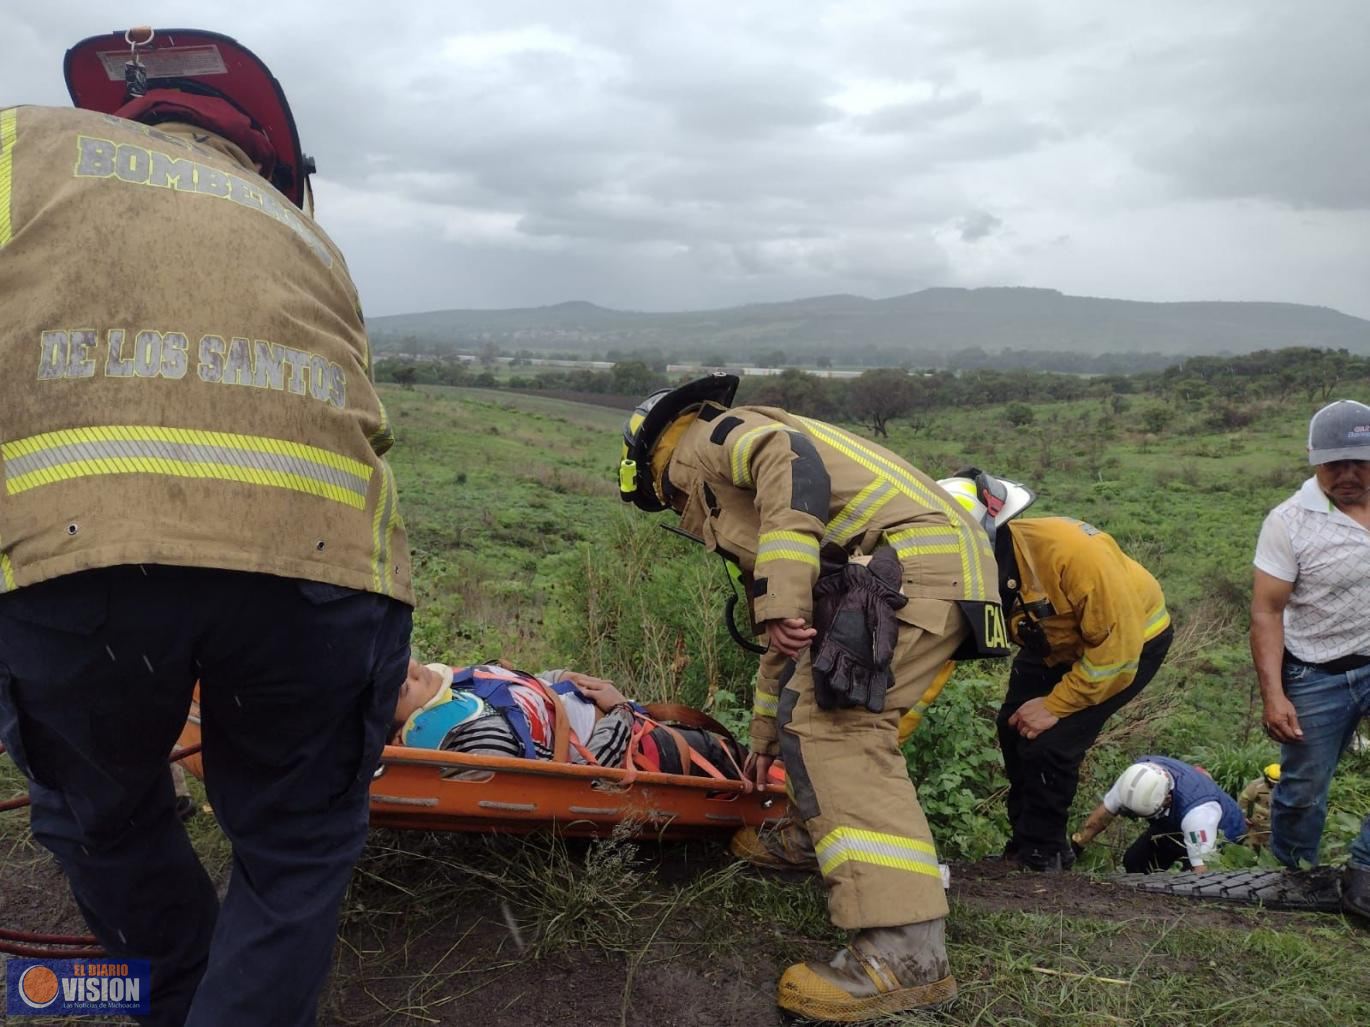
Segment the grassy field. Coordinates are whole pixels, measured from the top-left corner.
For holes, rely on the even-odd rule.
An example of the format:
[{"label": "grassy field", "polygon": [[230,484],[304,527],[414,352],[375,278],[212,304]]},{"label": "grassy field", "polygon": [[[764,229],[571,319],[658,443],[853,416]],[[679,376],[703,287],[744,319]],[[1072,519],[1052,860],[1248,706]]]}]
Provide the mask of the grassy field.
[{"label": "grassy field", "polygon": [[[386,393],[402,440],[394,455],[422,589],[415,643],[425,656],[463,661],[503,654],[524,666],[571,665],[611,675],[645,697],[715,703],[726,720],[748,705],[752,662],[728,643],[717,620],[727,586],[718,562],[661,530],[670,516],[648,517],[617,501],[613,482],[622,414],[601,408],[496,392],[423,387]],[[1310,406],[1269,407],[1253,425],[1236,432],[1214,432],[1197,412],[1174,411],[1161,434],[1137,430],[1160,400],[1125,396],[1125,403],[1092,401],[1039,405],[1032,424],[1014,428],[997,407],[948,411],[919,432],[896,422],[886,444],[932,474],[945,475],[967,462],[1028,483],[1040,494],[1031,514],[1069,514],[1108,530],[1161,580],[1177,625],[1177,639],[1169,661],[1147,693],[1115,721],[1086,767],[1081,815],[1132,755],[1154,750],[1203,763],[1234,789],[1278,756],[1259,728],[1259,703],[1245,639],[1251,555],[1262,518],[1309,474],[1301,446]],[[945,846],[956,857],[978,858],[1002,845],[1002,818],[992,783],[998,765],[986,714],[1002,692],[1006,663],[964,666],[926,724],[923,753],[939,753],[940,774],[923,785],[930,814],[947,813]],[[1327,856],[1337,859],[1370,804],[1370,760],[1352,759],[1335,784]],[[944,747],[963,748],[968,738],[980,747],[966,759],[940,760]]]},{"label": "grassy field", "polygon": [[[730,864],[717,845],[657,846],[375,832],[345,905],[337,963],[321,1022],[365,1025],[442,1023],[723,1024],[780,1023],[771,1004],[775,977],[789,960],[817,955],[835,943],[816,881],[772,879]],[[728,641],[718,618],[727,586],[718,562],[618,501],[614,484],[622,413],[534,396],[423,386],[383,389],[400,439],[392,457],[414,554],[419,597],[414,645],[422,659],[461,662],[504,656],[530,669],[561,665],[607,674],[644,699],[673,698],[709,705],[727,722],[742,724],[754,664]],[[1335,917],[1267,913],[1124,893],[1082,873],[1058,879],[1001,874],[993,864],[973,862],[1003,844],[1002,777],[990,722],[1007,674],[1003,663],[963,666],[910,745],[909,758],[943,852],[953,859],[951,950],[963,998],[933,1022],[956,1024],[1345,1024],[1370,1022],[1370,934]],[[1031,484],[1041,495],[1033,514],[1071,514],[1109,531],[1162,580],[1178,627],[1172,659],[1143,696],[1116,719],[1087,765],[1078,806],[1082,813],[1132,755],[1154,750],[1205,763],[1225,785],[1245,780],[1277,754],[1261,733],[1245,637],[1250,558],[1262,516],[1307,477],[1301,440],[1311,406],[1270,407],[1240,432],[1215,431],[1195,409],[1144,417],[1160,400],[1135,396],[1034,407],[1033,423],[1013,428],[999,408],[951,410],[920,431],[897,422],[886,444],[937,476],[968,462]],[[44,930],[80,927],[54,867],[28,837],[23,814],[0,814],[0,926]],[[1345,760],[1334,789],[1325,854],[1337,860],[1370,802],[1370,755]],[[192,821],[192,838],[218,880],[229,856],[211,816]],[[1126,823],[1108,832],[1088,861],[1103,870],[1128,840]],[[22,789],[10,764],[1,761],[0,798]]]}]

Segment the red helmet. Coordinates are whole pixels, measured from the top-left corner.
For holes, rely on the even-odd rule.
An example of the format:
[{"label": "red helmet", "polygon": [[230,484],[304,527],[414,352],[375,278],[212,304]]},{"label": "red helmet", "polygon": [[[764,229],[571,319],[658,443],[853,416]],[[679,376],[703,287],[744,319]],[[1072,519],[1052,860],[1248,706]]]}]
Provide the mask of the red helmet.
[{"label": "red helmet", "polygon": [[[315,169],[314,160],[302,154],[293,116],[280,85],[257,56],[230,37],[204,30],[139,28],[87,38],[67,51],[63,69],[74,106],[152,124],[164,121],[180,121],[198,125],[235,143],[259,166],[261,175],[299,207],[304,208],[308,177]],[[125,81],[125,68],[134,54],[147,73],[144,92],[131,92]]]}]

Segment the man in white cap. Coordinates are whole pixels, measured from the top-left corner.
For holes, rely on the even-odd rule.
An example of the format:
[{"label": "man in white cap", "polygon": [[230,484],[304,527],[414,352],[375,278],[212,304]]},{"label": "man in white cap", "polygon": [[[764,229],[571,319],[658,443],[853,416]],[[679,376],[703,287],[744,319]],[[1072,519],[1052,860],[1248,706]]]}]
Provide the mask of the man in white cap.
[{"label": "man in white cap", "polygon": [[[1266,732],[1282,746],[1280,786],[1272,794],[1270,851],[1286,866],[1317,865],[1330,784],[1337,762],[1370,708],[1370,405],[1341,399],[1320,409],[1310,421],[1308,451],[1314,475],[1266,517],[1256,550],[1250,633],[1251,649],[1262,696]],[[1343,902],[1348,910],[1370,917],[1370,819],[1369,815],[1351,847],[1343,879]]]}]

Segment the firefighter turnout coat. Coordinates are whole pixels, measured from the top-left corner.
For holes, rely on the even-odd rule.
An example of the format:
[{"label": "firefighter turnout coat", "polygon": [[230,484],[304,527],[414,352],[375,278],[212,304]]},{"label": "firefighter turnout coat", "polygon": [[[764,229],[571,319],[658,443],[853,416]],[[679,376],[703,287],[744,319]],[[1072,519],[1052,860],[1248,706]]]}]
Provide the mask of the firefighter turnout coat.
[{"label": "firefighter turnout coat", "polygon": [[0,111],[0,467],[0,592],[94,567],[152,562],[268,573],[382,593],[412,604],[409,562],[391,471],[381,457],[393,437],[372,383],[369,348],[356,294],[340,253],[315,222],[254,173],[233,144],[182,125],[147,126],[85,110],[23,107]]},{"label": "firefighter turnout coat", "polygon": [[958,604],[989,612],[1000,625],[996,567],[986,534],[934,481],[889,451],[834,426],[773,408],[705,405],[673,450],[665,472],[682,514],[681,527],[741,566],[748,579],[754,622],[797,617],[810,622],[822,544],[830,542],[867,555],[883,542],[895,547],[901,559],[907,605],[899,611],[900,629],[893,662],[894,680],[883,714],[859,708],[824,711],[815,705],[808,649],[791,662],[770,654],[763,658],[753,713],[751,747],[756,752],[783,755],[795,806],[814,840],[834,922],[847,929],[899,925],[945,917],[946,907],[932,839],[898,746],[899,715],[915,703],[970,630]]},{"label": "firefighter turnout coat", "polygon": [[1008,593],[1016,588],[1019,596],[1008,612],[1009,630],[1015,644],[1024,645],[1024,618],[1033,617],[1041,626],[1046,650],[1035,654],[1049,666],[1073,664],[1044,700],[1044,706],[1059,718],[1100,703],[1126,688],[1135,678],[1143,645],[1163,632],[1171,624],[1161,586],[1146,569],[1123,553],[1112,537],[1089,524],[1063,516],[1011,520],[1006,527],[1011,537],[1018,578],[1006,567]]}]

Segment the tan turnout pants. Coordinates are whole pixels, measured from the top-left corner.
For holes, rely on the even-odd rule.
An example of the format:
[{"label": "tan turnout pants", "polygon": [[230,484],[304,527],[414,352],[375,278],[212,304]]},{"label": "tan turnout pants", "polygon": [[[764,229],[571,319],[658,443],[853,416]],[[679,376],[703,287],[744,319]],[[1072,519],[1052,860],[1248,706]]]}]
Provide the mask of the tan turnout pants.
[{"label": "tan turnout pants", "polygon": [[894,678],[882,714],[872,714],[863,707],[826,711],[815,705],[809,650],[802,652],[780,694],[778,719],[781,749],[796,811],[811,835],[829,893],[829,912],[834,925],[847,929],[897,926],[943,918],[948,911],[932,837],[898,743],[899,719],[918,699],[969,630],[955,602],[913,598],[900,614],[900,627],[893,660]]}]

